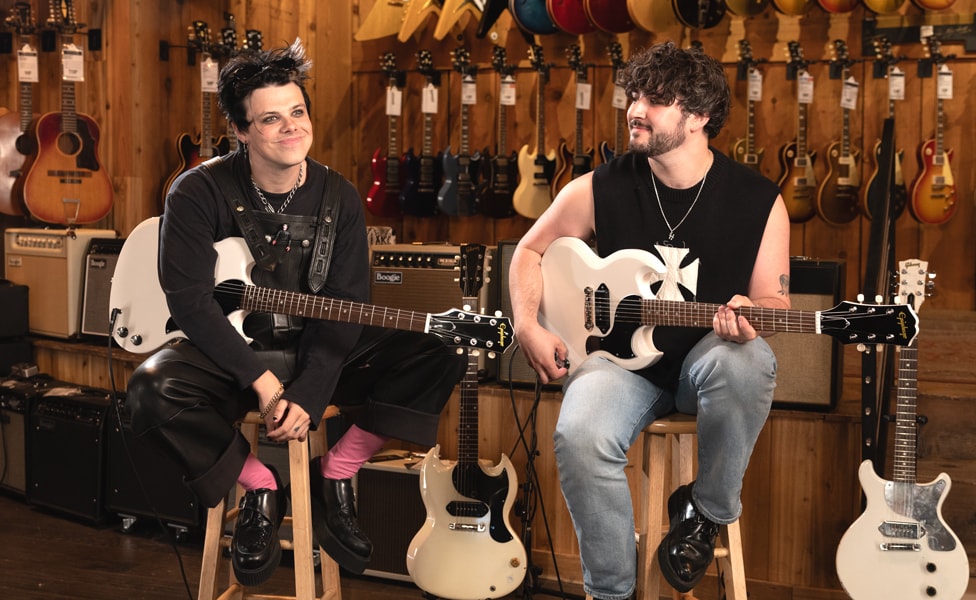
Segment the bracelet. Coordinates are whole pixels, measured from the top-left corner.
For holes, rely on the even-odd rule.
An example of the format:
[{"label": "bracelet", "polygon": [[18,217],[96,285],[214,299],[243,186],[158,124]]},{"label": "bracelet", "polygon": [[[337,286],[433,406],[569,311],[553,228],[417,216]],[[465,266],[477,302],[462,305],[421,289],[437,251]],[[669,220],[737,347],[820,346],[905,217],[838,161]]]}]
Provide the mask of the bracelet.
[{"label": "bracelet", "polygon": [[285,389],[283,384],[280,384],[278,389],[264,409],[259,413],[259,418],[263,420],[272,412],[284,394]]}]

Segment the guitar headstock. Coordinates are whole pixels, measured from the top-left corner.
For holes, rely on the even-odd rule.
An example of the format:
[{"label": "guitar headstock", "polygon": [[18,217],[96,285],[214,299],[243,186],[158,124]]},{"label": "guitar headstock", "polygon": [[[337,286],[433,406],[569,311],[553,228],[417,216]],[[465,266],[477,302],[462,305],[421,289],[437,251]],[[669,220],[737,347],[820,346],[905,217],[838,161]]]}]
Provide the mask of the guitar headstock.
[{"label": "guitar headstock", "polygon": [[849,54],[848,46],[844,40],[838,39],[831,44],[831,58],[829,66],[829,78],[836,79],[843,77],[845,73],[854,63]]},{"label": "guitar headstock", "polygon": [[491,64],[495,71],[501,75],[503,79],[511,76],[515,69],[515,65],[508,65],[506,61],[507,60],[507,56],[505,47],[497,44],[493,47]]},{"label": "guitar headstock", "polygon": [[211,54],[212,48],[211,31],[209,26],[205,21],[199,20],[194,20],[191,25],[187,27],[187,42],[189,46],[195,50],[204,54]]},{"label": "guitar headstock", "polygon": [[890,67],[899,61],[892,55],[892,46],[890,40],[885,36],[880,36],[872,40],[872,46],[874,50],[875,57],[873,69],[874,77],[878,79],[886,77]]},{"label": "guitar headstock", "polygon": [[257,52],[263,50],[263,36],[261,31],[253,29],[249,29],[245,31],[245,39],[242,45],[242,50],[252,51]]},{"label": "guitar headstock", "polygon": [[426,78],[429,85],[439,86],[440,82],[440,73],[434,68],[433,64],[432,53],[428,50],[421,50],[417,52],[418,70]]},{"label": "guitar headstock", "polygon": [[799,42],[795,41],[789,41],[787,47],[788,59],[787,68],[787,79],[795,79],[798,73],[806,69],[809,63],[804,58],[802,48]]},{"label": "guitar headstock", "polygon": [[20,35],[24,36],[33,34],[36,30],[36,26],[33,18],[31,5],[27,2],[17,2],[10,8],[9,15],[3,20],[6,27],[15,31]]},{"label": "guitar headstock", "polygon": [[612,67],[615,73],[619,71],[624,67],[626,63],[623,57],[623,49],[621,43],[614,41],[609,44],[607,49]]},{"label": "guitar headstock", "polygon": [[574,71],[577,82],[586,82],[587,78],[587,65],[582,60],[582,51],[579,44],[574,43],[567,48],[568,62],[569,67]]},{"label": "guitar headstock", "polygon": [[741,39],[737,45],[737,53],[738,57],[737,70],[737,80],[746,80],[749,72],[761,61],[754,58],[750,43],[747,39]]},{"label": "guitar headstock", "polygon": [[76,22],[75,10],[72,0],[50,0],[49,7],[49,17],[46,25],[65,35],[71,35],[84,28],[84,24]]},{"label": "guitar headstock", "polygon": [[465,244],[460,247],[459,268],[460,273],[459,282],[463,298],[476,298],[479,293],[484,282],[484,266],[486,250],[485,244]]},{"label": "guitar headstock", "polygon": [[232,56],[238,52],[237,44],[238,44],[237,38],[236,23],[234,15],[230,13],[224,13],[225,25],[221,30],[221,40],[219,45],[221,55],[228,57]]},{"label": "guitar headstock", "polygon": [[543,82],[549,81],[548,80],[550,65],[545,62],[543,47],[537,44],[533,44],[529,47],[528,51],[530,63],[533,69],[537,71]]},{"label": "guitar headstock", "polygon": [[935,273],[928,271],[928,262],[918,259],[910,259],[898,262],[897,286],[895,302],[912,306],[917,312],[927,296],[931,296],[934,285]]},{"label": "guitar headstock", "polygon": [[464,46],[460,46],[452,51],[452,66],[454,70],[463,75],[472,75],[472,68],[470,64],[470,52]]}]

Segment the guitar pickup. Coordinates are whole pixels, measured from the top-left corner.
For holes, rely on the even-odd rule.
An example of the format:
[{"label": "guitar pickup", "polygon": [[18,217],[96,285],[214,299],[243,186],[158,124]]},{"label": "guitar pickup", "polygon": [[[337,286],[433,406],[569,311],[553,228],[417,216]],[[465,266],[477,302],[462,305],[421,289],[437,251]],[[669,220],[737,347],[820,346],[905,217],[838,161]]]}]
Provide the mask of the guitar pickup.
[{"label": "guitar pickup", "polygon": [[925,534],[925,528],[919,523],[885,521],[880,524],[878,529],[883,536],[888,538],[909,539],[921,539]]},{"label": "guitar pickup", "polygon": [[486,531],[487,527],[485,523],[474,523],[476,524],[458,523],[453,522],[448,525],[449,530],[456,531],[478,533],[483,533]]}]

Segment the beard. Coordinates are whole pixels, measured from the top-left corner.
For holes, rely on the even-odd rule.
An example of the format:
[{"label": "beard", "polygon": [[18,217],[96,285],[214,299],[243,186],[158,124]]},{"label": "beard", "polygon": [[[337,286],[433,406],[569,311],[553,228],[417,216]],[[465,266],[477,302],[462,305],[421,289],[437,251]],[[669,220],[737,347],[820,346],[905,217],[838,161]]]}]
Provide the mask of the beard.
[{"label": "beard", "polygon": [[633,132],[633,125],[629,146],[629,151],[649,157],[662,155],[680,146],[686,139],[684,128],[688,115],[684,115],[671,131],[656,132],[648,129],[640,128],[636,131],[647,133],[647,141],[640,141]]}]

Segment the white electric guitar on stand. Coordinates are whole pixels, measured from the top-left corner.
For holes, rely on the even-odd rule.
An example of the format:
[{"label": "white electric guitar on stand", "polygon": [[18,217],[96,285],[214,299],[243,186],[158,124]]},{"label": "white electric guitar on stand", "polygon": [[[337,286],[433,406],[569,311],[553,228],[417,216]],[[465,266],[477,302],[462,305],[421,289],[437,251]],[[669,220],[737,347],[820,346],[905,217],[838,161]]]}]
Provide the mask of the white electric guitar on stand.
[{"label": "white electric guitar on stand", "polygon": [[[959,600],[965,594],[969,580],[969,561],[959,539],[942,519],[941,508],[951,486],[950,477],[944,472],[928,484],[916,484],[917,429],[916,403],[917,395],[917,349],[914,342],[898,350],[896,375],[897,397],[893,466],[893,481],[887,481],[878,476],[871,460],[862,461],[859,470],[859,479],[866,498],[866,510],[849,528],[840,541],[836,556],[837,574],[844,588],[853,600],[899,599],[906,600],[937,598],[941,600]],[[910,260],[899,262],[899,297],[917,309],[924,299],[929,278],[926,261]]]}]

